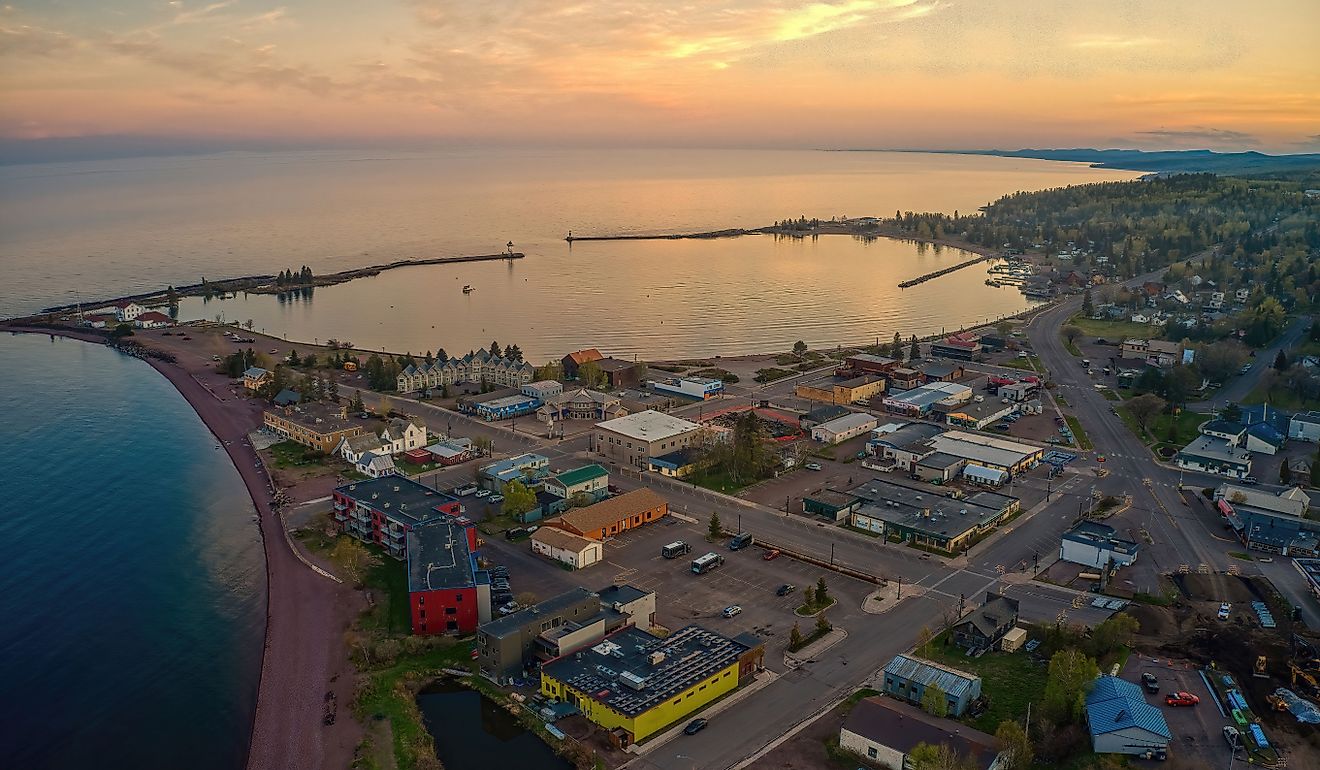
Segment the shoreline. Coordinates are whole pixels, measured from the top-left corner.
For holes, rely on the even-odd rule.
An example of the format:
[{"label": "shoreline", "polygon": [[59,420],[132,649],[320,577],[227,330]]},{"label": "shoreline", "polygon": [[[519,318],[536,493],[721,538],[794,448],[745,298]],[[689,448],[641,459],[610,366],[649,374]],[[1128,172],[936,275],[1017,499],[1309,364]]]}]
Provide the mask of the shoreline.
[{"label": "shoreline", "polygon": [[[243,482],[257,513],[266,569],[266,618],[261,667],[245,766],[248,770],[318,769],[325,767],[348,767],[363,733],[349,709],[342,710],[333,726],[322,725],[325,692],[333,691],[340,703],[352,704],[355,673],[343,637],[361,602],[351,586],[338,585],[312,571],[290,547],[281,518],[274,505],[271,482],[246,436],[258,426],[249,424],[244,413],[222,406],[226,401],[179,364],[144,357],[140,359],[167,379],[220,443]],[[91,344],[106,344],[105,335],[73,329],[13,325],[3,328],[11,333],[44,334]]]}]

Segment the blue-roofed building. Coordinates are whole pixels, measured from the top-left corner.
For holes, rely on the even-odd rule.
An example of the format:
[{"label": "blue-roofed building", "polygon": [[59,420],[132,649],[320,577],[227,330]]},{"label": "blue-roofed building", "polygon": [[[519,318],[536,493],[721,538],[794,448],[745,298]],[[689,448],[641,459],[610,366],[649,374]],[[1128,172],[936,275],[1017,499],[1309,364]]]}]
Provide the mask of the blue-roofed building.
[{"label": "blue-roofed building", "polygon": [[549,459],[543,455],[528,453],[488,464],[479,468],[479,482],[482,487],[497,493],[502,493],[505,485],[511,481],[517,480],[530,487],[549,475]]},{"label": "blue-roofed building", "polygon": [[1270,455],[1274,455],[1282,449],[1287,443],[1287,436],[1269,423],[1261,422],[1247,426],[1243,446],[1249,451]]},{"label": "blue-roofed building", "polygon": [[920,706],[926,689],[931,686],[936,686],[945,693],[947,700],[947,714],[952,717],[960,717],[967,711],[971,704],[981,696],[982,681],[979,676],[924,659],[906,655],[897,655],[884,669],[883,691],[894,697]]},{"label": "blue-roofed building", "polygon": [[1291,415],[1287,412],[1267,404],[1254,404],[1239,407],[1239,421],[1248,426],[1264,423],[1269,425],[1279,432],[1286,435],[1288,431]]},{"label": "blue-roofed building", "polygon": [[1099,676],[1086,699],[1086,715],[1095,753],[1113,753],[1135,755],[1166,751],[1171,740],[1171,732],[1160,709],[1146,702],[1141,689],[1138,685],[1113,676]]}]

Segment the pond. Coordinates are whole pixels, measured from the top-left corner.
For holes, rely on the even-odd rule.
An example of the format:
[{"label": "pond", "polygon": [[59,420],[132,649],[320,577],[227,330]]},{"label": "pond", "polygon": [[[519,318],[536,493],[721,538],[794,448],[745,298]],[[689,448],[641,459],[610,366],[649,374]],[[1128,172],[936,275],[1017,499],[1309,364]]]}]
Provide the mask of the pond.
[{"label": "pond", "polygon": [[425,727],[434,739],[437,756],[447,770],[487,770],[500,767],[517,768],[521,770],[572,770],[572,765],[556,755],[546,743],[519,723],[516,718],[495,702],[480,693],[447,681],[439,681],[423,689],[416,699]]}]

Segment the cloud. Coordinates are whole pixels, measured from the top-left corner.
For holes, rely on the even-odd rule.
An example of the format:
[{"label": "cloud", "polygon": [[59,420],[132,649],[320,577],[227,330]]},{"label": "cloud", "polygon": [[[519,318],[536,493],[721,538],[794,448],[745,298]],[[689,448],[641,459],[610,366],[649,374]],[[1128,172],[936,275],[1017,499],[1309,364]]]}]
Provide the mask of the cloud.
[{"label": "cloud", "polygon": [[49,57],[64,53],[75,47],[78,41],[63,32],[24,25],[18,26],[0,26],[0,56],[26,56]]},{"label": "cloud", "polygon": [[1128,37],[1117,35],[1089,34],[1072,38],[1067,44],[1074,48],[1090,50],[1123,50],[1139,48],[1145,48],[1165,44],[1163,40],[1151,37]]},{"label": "cloud", "polygon": [[1185,129],[1157,129],[1135,132],[1136,137],[1162,142],[1187,143],[1202,142],[1219,146],[1258,146],[1261,141],[1253,134],[1234,130],[1199,127],[1192,127]]}]

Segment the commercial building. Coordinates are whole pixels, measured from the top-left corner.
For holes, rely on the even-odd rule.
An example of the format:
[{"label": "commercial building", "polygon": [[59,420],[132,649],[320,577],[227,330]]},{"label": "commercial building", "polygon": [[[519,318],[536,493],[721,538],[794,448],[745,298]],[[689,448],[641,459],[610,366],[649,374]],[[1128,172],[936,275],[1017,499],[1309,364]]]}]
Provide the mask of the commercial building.
[{"label": "commercial building", "polygon": [[837,371],[840,376],[847,378],[865,374],[887,376],[889,372],[901,366],[902,362],[896,359],[883,356],[868,354],[857,354],[846,358],[843,363]]},{"label": "commercial building", "polygon": [[424,392],[460,383],[481,383],[488,386],[520,387],[533,381],[534,368],[520,359],[492,355],[487,349],[470,353],[462,357],[409,365],[396,377],[396,390],[401,393]]},{"label": "commercial building", "polygon": [[996,437],[959,431],[948,431],[933,437],[928,443],[934,450],[965,459],[970,464],[1003,471],[1011,476],[1024,471],[1039,462],[1044,453],[1044,448]]},{"label": "commercial building", "polygon": [[557,497],[566,500],[582,495],[595,502],[608,494],[609,473],[605,468],[597,464],[589,464],[584,466],[547,477],[543,483],[544,491]]},{"label": "commercial building", "polygon": [[495,399],[473,403],[472,412],[485,421],[502,420],[533,413],[542,405],[539,398],[521,393],[514,394]]},{"label": "commercial building", "polygon": [[647,458],[666,454],[675,450],[691,446],[700,429],[699,425],[684,419],[664,413],[648,410],[598,423],[593,433],[594,451],[624,465],[640,467],[645,465]]},{"label": "commercial building", "polygon": [[528,453],[494,462],[481,467],[478,472],[478,482],[481,487],[496,493],[503,493],[505,485],[512,481],[517,480],[528,486],[534,485],[549,474],[549,459],[545,456],[533,453]]},{"label": "commercial building", "polygon": [[828,377],[811,382],[798,384],[794,392],[797,397],[811,401],[840,405],[864,403],[882,393],[885,388],[885,380],[877,375],[865,374],[850,378]]},{"label": "commercial building", "polygon": [[564,392],[563,384],[555,380],[540,380],[523,385],[520,389],[523,395],[536,398],[544,402],[550,398],[560,395]]},{"label": "commercial building", "polygon": [[242,374],[243,385],[245,389],[251,393],[254,393],[262,388],[269,382],[272,376],[270,371],[260,367],[249,367]]},{"label": "commercial building", "polygon": [[622,406],[620,397],[586,388],[580,388],[548,397],[537,410],[537,418],[544,422],[561,421],[571,419],[607,420],[627,415],[629,411]]},{"label": "commercial building", "polygon": [[944,432],[942,428],[929,423],[911,422],[892,424],[878,427],[872,434],[872,438],[868,442],[868,450],[882,460],[891,461],[899,469],[911,472],[919,461],[935,453],[935,449],[929,445],[930,440]]},{"label": "commercial building", "polygon": [[688,376],[686,377],[672,377],[648,381],[648,386],[655,390],[678,395],[697,400],[706,400],[715,397],[723,391],[725,385],[721,380],[701,377]]},{"label": "commercial building", "polygon": [[1179,467],[1239,479],[1245,478],[1251,474],[1252,460],[1249,452],[1239,447],[1232,441],[1212,435],[1201,435],[1178,452],[1175,458],[1175,464]]},{"label": "commercial building", "polygon": [[686,718],[753,677],[762,665],[764,649],[760,641],[744,634],[732,639],[698,626],[687,626],[665,637],[658,637],[630,625],[598,642],[542,666],[540,692],[546,697],[575,705],[587,719],[610,731],[613,741],[624,748]]},{"label": "commercial building", "polygon": [[137,327],[147,329],[167,328],[174,325],[175,321],[169,316],[159,312],[153,311],[149,311],[139,314],[133,322]]},{"label": "commercial building", "polygon": [[914,656],[898,655],[883,668],[884,679],[882,690],[889,696],[920,706],[927,687],[936,686],[945,694],[947,701],[947,713],[953,717],[961,717],[981,694],[982,681],[979,676]]},{"label": "commercial building", "polygon": [[565,530],[547,526],[542,526],[531,536],[531,551],[564,564],[573,569],[582,569],[603,560],[603,545],[598,541],[577,535]]},{"label": "commercial building", "polygon": [[458,499],[401,476],[390,476],[345,485],[335,489],[332,495],[332,518],[342,532],[380,546],[390,555],[398,559],[404,558],[406,533],[420,524],[462,516],[463,508]]},{"label": "commercial building", "polygon": [[674,478],[684,478],[696,469],[699,456],[696,450],[689,448],[681,449],[656,457],[648,458],[648,470],[666,476]]},{"label": "commercial building", "polygon": [[858,701],[849,712],[839,734],[839,746],[860,756],[886,770],[908,770],[912,765],[909,755],[919,745],[948,746],[977,770],[997,770],[1001,765],[1001,756],[994,737],[953,721],[933,716],[912,705],[885,696],[872,696]]},{"label": "commercial building", "polygon": [[1316,556],[1320,550],[1316,539],[1320,534],[1320,522],[1307,518],[1310,502],[1309,496],[1298,486],[1274,494],[1253,488],[1223,484],[1214,493],[1217,508],[1244,544],[1253,549],[1290,556]]},{"label": "commercial building", "polygon": [[1291,439],[1314,443],[1320,443],[1320,412],[1314,411],[1308,411],[1295,414],[1290,418],[1288,431],[1288,435]]},{"label": "commercial building", "polygon": [[121,301],[114,305],[116,320],[120,322],[131,322],[147,311],[146,307],[133,301]]},{"label": "commercial building", "polygon": [[939,381],[950,382],[963,378],[965,372],[964,366],[956,362],[947,362],[933,361],[920,364],[918,368],[926,383]]},{"label": "commercial building", "polygon": [[897,393],[913,389],[923,384],[927,381],[922,372],[916,369],[905,367],[900,367],[892,370],[887,377],[887,388],[890,393]]},{"label": "commercial building", "polygon": [[836,418],[852,413],[850,409],[844,406],[831,404],[817,407],[799,417],[799,426],[804,429],[828,422]]},{"label": "commercial building", "polygon": [[956,479],[967,464],[965,459],[940,452],[933,452],[918,460],[911,470],[920,480],[930,483],[942,484]]},{"label": "commercial building", "polygon": [[836,418],[828,422],[816,426],[811,429],[811,433],[813,440],[829,444],[836,444],[867,433],[876,427],[878,419],[867,413],[857,412]]},{"label": "commercial building", "polygon": [[1017,624],[1019,602],[998,594],[987,592],[982,605],[955,623],[950,629],[950,635],[955,645],[963,649],[969,654],[993,649],[1000,641]]},{"label": "commercial building", "polygon": [[1140,548],[1138,543],[1120,538],[1113,527],[1099,522],[1083,521],[1061,536],[1059,560],[1098,569],[1102,569],[1111,564],[1117,567],[1125,567],[1135,562]]},{"label": "commercial building", "polygon": [[603,374],[607,385],[612,389],[616,389],[636,387],[641,384],[641,368],[638,362],[628,361],[611,357],[606,357],[594,362]]},{"label": "commercial building", "polygon": [[[584,588],[574,588],[533,606],[483,624],[478,628],[476,645],[479,670],[482,675],[497,681],[518,676],[537,660],[534,654],[537,638],[542,634],[566,627],[572,630],[590,629],[601,614],[599,596]],[[600,617],[600,635],[581,640],[586,643],[603,636],[606,631],[605,619]],[[626,616],[619,615],[612,620],[613,625],[609,630],[620,627],[626,622]],[[572,647],[570,641],[564,643],[564,647]]]},{"label": "commercial building", "polygon": [[644,487],[602,501],[586,507],[569,510],[558,517],[547,522],[546,526],[557,527],[581,536],[597,540],[604,540],[626,531],[661,519],[669,513],[668,501],[650,489]]},{"label": "commercial building", "polygon": [[978,534],[990,530],[1019,509],[1020,501],[1016,498],[987,491],[979,491],[960,499],[933,493],[929,490],[879,479],[875,479],[845,492],[858,502],[850,509],[850,524],[855,528],[881,535],[892,540],[936,548],[950,553],[964,550]]},{"label": "commercial building", "polygon": [[957,383],[945,382],[935,382],[926,384],[900,394],[890,395],[883,400],[883,405],[887,411],[912,417],[919,417],[927,414],[938,404],[954,406],[973,401],[973,390],[968,386]]},{"label": "commercial building", "polygon": [[1128,360],[1140,360],[1149,365],[1165,368],[1171,367],[1181,362],[1183,355],[1183,348],[1182,343],[1159,340],[1130,339],[1122,342],[1120,350],[1120,358]]},{"label": "commercial building", "polygon": [[467,519],[447,517],[418,524],[407,531],[406,538],[408,587],[412,632],[417,635],[473,633],[482,624],[491,620],[490,580],[487,573],[477,568],[477,534],[474,526]]},{"label": "commercial building", "polygon": [[968,361],[974,360],[980,353],[982,348],[979,335],[973,332],[963,332],[956,334],[950,335],[942,340],[931,343],[929,347],[929,356],[937,358],[947,358]]},{"label": "commercial building", "polygon": [[1005,404],[998,400],[986,400],[982,399],[951,407],[936,406],[936,410],[944,413],[945,422],[951,426],[979,430],[1017,412],[1018,408],[1016,403]]},{"label": "commercial building", "polygon": [[460,464],[477,456],[477,451],[471,439],[461,437],[446,439],[426,447],[426,451],[431,455],[434,461],[444,466],[450,466]]},{"label": "commercial building", "polygon": [[579,375],[580,366],[585,363],[602,361],[604,357],[596,348],[590,348],[569,353],[561,359],[564,377],[570,380],[576,380]]},{"label": "commercial building", "polygon": [[1116,677],[1103,675],[1097,678],[1086,698],[1085,705],[1088,726],[1094,752],[1139,755],[1157,751],[1167,751],[1171,738],[1171,733],[1160,709],[1147,703],[1139,686]]},{"label": "commercial building", "polygon": [[263,414],[264,428],[286,439],[326,454],[332,453],[343,439],[356,436],[371,428],[372,424],[368,420],[349,415],[346,406],[334,406],[327,404],[315,402],[288,407],[267,409]]},{"label": "commercial building", "polygon": [[653,591],[644,591],[628,584],[615,584],[596,591],[602,607],[612,609],[625,615],[633,624],[643,628],[649,628],[655,625],[656,595]]}]

